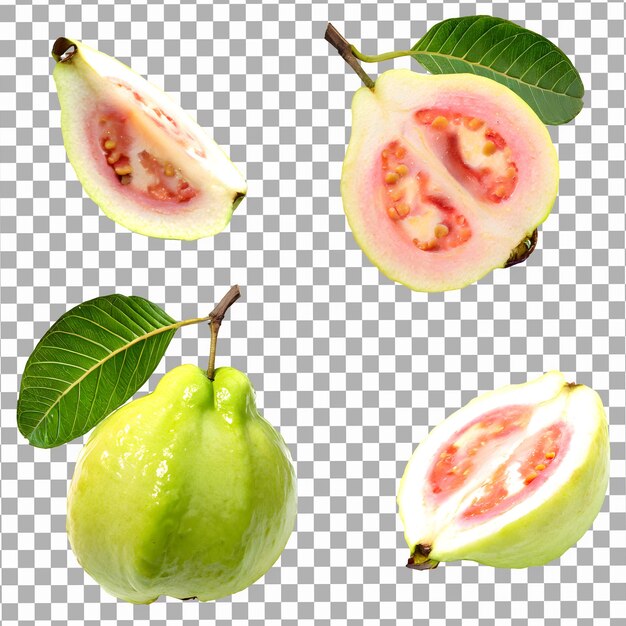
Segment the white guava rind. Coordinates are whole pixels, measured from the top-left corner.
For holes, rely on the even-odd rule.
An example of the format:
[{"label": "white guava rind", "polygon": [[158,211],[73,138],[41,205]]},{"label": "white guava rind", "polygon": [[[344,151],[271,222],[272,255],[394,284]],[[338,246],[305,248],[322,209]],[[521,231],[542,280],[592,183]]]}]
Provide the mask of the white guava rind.
[{"label": "white guava rind", "polygon": [[[72,40],[77,50],[67,61],[57,62],[53,74],[61,106],[61,124],[64,143],[68,157],[86,193],[111,219],[132,231],[148,236],[171,239],[193,240],[221,232],[228,224],[234,210],[248,190],[246,181],[224,152],[204,130],[170,97],[124,64],[78,41]],[[140,115],[134,116],[135,123],[150,134],[148,139],[156,155],[166,155],[175,166],[180,166],[189,182],[199,191],[198,195],[182,205],[164,204],[138,194],[131,194],[128,189],[118,183],[105,163],[105,157],[94,150],[93,138],[86,136],[88,118],[97,115],[96,103],[108,102],[112,108],[128,109],[128,102],[110,82],[109,78],[119,79],[159,106],[201,145],[207,155],[204,159],[178,145],[165,133],[156,132]]]},{"label": "white guava rind", "polygon": [[[408,70],[390,70],[379,76],[373,90],[363,87],[355,93],[352,103],[352,132],[342,170],[341,189],[344,209],[355,240],[374,265],[389,278],[417,291],[436,292],[461,288],[480,279],[489,272],[506,264],[513,249],[548,217],[557,195],[559,176],[558,159],[547,129],[528,105],[512,91],[493,80],[470,74],[440,75],[421,75]],[[520,156],[520,179],[512,198],[497,205],[479,201],[450,176],[443,165],[435,159],[428,159],[428,171],[437,180],[445,180],[447,194],[469,219],[479,220],[484,227],[461,246],[435,254],[410,248],[410,242],[401,241],[384,210],[376,200],[381,183],[371,173],[376,170],[380,151],[389,142],[403,134],[410,139],[417,152],[427,153],[420,131],[407,125],[411,112],[422,107],[454,108],[456,101],[462,112],[493,120],[495,128],[499,122],[509,131],[507,141],[517,143],[513,147]]]},{"label": "white guava rind", "polygon": [[[568,396],[568,415],[579,422],[586,417],[584,436],[589,438],[583,449],[578,443],[565,461],[537,492],[508,511],[473,528],[453,523],[441,529],[432,530],[425,526],[423,531],[430,534],[421,538],[419,529],[411,528],[411,524],[417,515],[424,514],[415,503],[420,487],[415,483],[416,471],[408,467],[402,480],[398,496],[401,517],[405,526],[405,536],[412,552],[419,543],[432,547],[428,559],[436,561],[472,560],[495,567],[518,568],[544,564],[560,556],[579,539],[591,525],[602,506],[608,482],[609,460],[608,428],[602,403],[595,391],[581,385],[572,388]],[[545,391],[563,376],[559,373],[553,372],[525,385],[510,386],[485,395],[492,400],[499,397],[503,400],[509,395],[531,389],[539,383]],[[479,409],[483,395],[466,405]],[[410,463],[425,463],[416,453]],[[580,458],[571,457],[581,451]],[[435,445],[428,450],[439,449]]]}]

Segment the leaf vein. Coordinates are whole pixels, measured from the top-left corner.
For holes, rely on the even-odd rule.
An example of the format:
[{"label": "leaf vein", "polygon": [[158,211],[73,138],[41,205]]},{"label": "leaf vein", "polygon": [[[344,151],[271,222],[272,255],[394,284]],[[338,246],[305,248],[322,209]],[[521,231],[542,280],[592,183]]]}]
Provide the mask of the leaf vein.
[{"label": "leaf vein", "polygon": [[[110,348],[102,344],[83,335],[78,334],[73,332],[60,330],[55,330],[49,334],[49,337],[56,334],[68,335],[69,336],[76,337],[81,340],[83,340],[98,346],[102,348],[107,351],[110,351]],[[51,346],[49,347],[64,349],[60,346]],[[84,354],[84,356],[90,356],[83,353],[77,353],[80,354]],[[124,341],[128,341],[126,338]]]},{"label": "leaf vein", "polygon": [[[140,329],[143,332],[147,331],[137,321],[133,319],[125,312],[118,306],[115,311],[117,312],[136,327]],[[108,311],[98,306],[92,304],[88,305],[95,308],[118,324],[124,324],[124,321],[115,317]],[[135,336],[139,335],[136,330],[127,325],[127,327],[131,333]],[[120,301],[120,305],[122,305],[124,301]]]},{"label": "leaf vein", "polygon": [[[515,39],[520,35],[518,35],[509,42],[509,45],[502,49],[502,50],[494,60],[487,66],[495,71],[494,67],[498,61],[515,42]],[[501,72],[509,77],[511,75],[507,73],[514,64],[522,57],[523,57],[527,50],[524,50],[519,54],[511,61],[506,69]]]},{"label": "leaf vein", "polygon": [[[572,100],[579,100],[581,99],[564,93],[551,91],[538,85],[532,85],[523,81],[518,78],[510,76],[486,66],[463,59],[462,61],[471,67],[476,66],[482,67],[495,74],[501,76],[506,79],[510,79],[522,85],[531,87],[534,89],[552,94]],[[434,60],[436,55],[443,58],[461,60],[457,57],[450,57],[452,56],[438,53],[418,51],[413,54],[425,54],[430,57],[441,70],[441,66]]]},{"label": "leaf vein", "polygon": [[[478,44],[483,37],[484,37],[495,28],[502,24],[494,24],[486,30],[475,40],[462,58],[466,59],[471,50]],[[520,35],[520,33],[515,33],[502,38],[499,42],[505,42],[509,40],[513,40],[512,41]],[[492,49],[490,47],[479,61]]]},{"label": "leaf vein", "polygon": [[73,367],[85,372],[88,371],[87,369],[75,364],[64,362],[46,360],[42,361],[36,361],[31,364],[36,365],[48,364],[53,365],[58,365],[66,367]]},{"label": "leaf vein", "polygon": [[[95,357],[60,346],[54,345],[45,345],[45,346],[38,347],[34,350],[39,351],[44,349],[53,350],[59,350],[75,354],[78,356],[87,358],[95,361],[99,360]],[[37,364],[47,362],[45,361],[41,361],[34,359],[31,364]]]},{"label": "leaf vein", "polygon": [[104,366],[98,369],[96,384],[93,394],[91,405],[88,413],[85,419],[85,423],[89,424],[89,420],[93,411],[95,401],[100,384],[101,377]]},{"label": "leaf vein", "polygon": [[[90,323],[100,328],[106,332],[124,341],[128,341],[128,338],[122,336],[110,329],[97,322],[93,319],[76,314],[71,317],[75,319],[80,319]],[[101,311],[106,314],[106,312],[99,309]],[[119,320],[116,321],[121,324]]]},{"label": "leaf vein", "polygon": [[[548,50],[545,54],[535,60],[528,68],[519,78],[527,84],[532,85],[538,85],[541,79],[547,72],[541,75],[538,80],[534,83],[530,83],[523,80],[527,73],[531,71],[539,62],[554,52],[553,50]],[[562,63],[568,63],[568,60],[564,59],[560,59],[556,65],[552,65],[548,70],[549,71],[558,65]]]},{"label": "leaf vein", "polygon": [[450,38],[458,28],[460,25],[458,22],[454,27],[452,31],[451,31],[439,47],[438,50],[440,51],[446,44]]}]

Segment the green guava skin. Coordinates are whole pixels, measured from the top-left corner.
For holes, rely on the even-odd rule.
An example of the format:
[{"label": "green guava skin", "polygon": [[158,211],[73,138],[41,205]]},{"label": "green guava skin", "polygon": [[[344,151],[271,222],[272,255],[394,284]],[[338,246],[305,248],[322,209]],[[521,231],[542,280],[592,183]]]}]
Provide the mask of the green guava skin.
[{"label": "green guava skin", "polygon": [[181,365],[164,376],[154,392],[119,408],[96,427],[78,459],[68,496],[67,530],[72,548],[81,566],[110,594],[133,603],[151,603],[161,595],[209,601],[236,593],[252,584],[272,567],[284,548],[293,529],[296,515],[296,480],[288,449],[279,433],[257,412],[253,389],[246,375],[230,367],[216,369],[213,382],[195,365]]}]

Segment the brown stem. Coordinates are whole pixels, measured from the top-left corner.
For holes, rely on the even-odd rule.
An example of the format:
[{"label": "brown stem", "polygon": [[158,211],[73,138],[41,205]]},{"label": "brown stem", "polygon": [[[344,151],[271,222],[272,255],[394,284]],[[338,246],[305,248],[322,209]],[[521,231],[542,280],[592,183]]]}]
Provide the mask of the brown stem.
[{"label": "brown stem", "polygon": [[325,39],[338,51],[340,55],[357,74],[368,88],[373,89],[375,84],[371,77],[364,71],[356,57],[354,55],[350,44],[336,29],[330,22],[328,24],[325,34]]},{"label": "brown stem", "polygon": [[439,562],[435,560],[431,560],[429,556],[432,549],[430,545],[426,544],[417,544],[414,549],[408,561],[407,566],[408,568],[420,570],[434,569],[438,566]]},{"label": "brown stem", "polygon": [[215,369],[215,362],[217,339],[220,326],[226,312],[230,307],[241,295],[238,285],[234,285],[222,299],[210,314],[211,341],[210,350],[209,363],[207,373],[209,379],[213,381]]},{"label": "brown stem", "polygon": [[536,228],[530,237],[526,237],[511,251],[511,255],[503,267],[509,268],[526,260],[533,252],[535,250],[538,238],[538,232]]},{"label": "brown stem", "polygon": [[52,51],[52,56],[56,62],[61,62],[61,63],[69,61],[78,51],[76,44],[72,41],[64,37],[58,37],[54,44]]}]

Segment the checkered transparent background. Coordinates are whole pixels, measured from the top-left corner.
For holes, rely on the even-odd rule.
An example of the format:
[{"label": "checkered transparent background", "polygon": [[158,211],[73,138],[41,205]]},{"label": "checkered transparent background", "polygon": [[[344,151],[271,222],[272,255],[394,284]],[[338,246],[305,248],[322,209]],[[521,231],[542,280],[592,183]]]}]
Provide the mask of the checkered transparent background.
[{"label": "checkered transparent background", "polygon": [[[626,509],[625,416],[626,392],[624,114],[624,2],[446,2],[214,3],[77,2],[39,0],[33,3],[0,1],[1,213],[0,217],[1,423],[1,624],[196,624],[377,624],[623,624],[626,613]],[[256,387],[259,406],[291,446],[299,479],[298,525],[279,563],[257,584],[233,597],[207,604],[162,599],[150,606],[133,606],[110,597],[80,569],[68,547],[65,531],[65,496],[81,441],[48,451],[31,448],[15,429],[15,413],[19,376],[38,337],[67,309],[87,299],[113,292],[146,296],[178,318],[205,314],[235,281],[243,287],[244,299],[234,306],[223,328],[218,361],[247,371]],[[561,160],[561,194],[552,214],[541,230],[539,248],[525,265],[495,272],[461,291],[425,296],[389,282],[366,260],[347,229],[339,195],[340,167],[350,132],[350,100],[360,82],[322,38],[328,19],[366,52],[405,49],[439,19],[476,12],[508,17],[551,38],[574,60],[586,84],[585,108],[573,124],[551,129]],[[612,448],[610,492],[592,530],[559,560],[544,567],[511,572],[467,563],[447,564],[430,573],[405,569],[407,554],[395,505],[396,487],[408,457],[430,427],[480,392],[535,376],[554,367],[599,391],[608,410]],[[171,93],[206,126],[246,172],[251,190],[225,233],[196,242],[163,241],[132,234],[107,219],[83,193],[62,146],[50,48],[58,35],[80,38],[121,59]],[[205,363],[209,345],[207,327],[187,327],[178,334],[144,392],[153,388],[162,373],[182,362]],[[371,74],[413,63],[404,59],[368,67]]]}]

